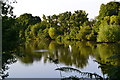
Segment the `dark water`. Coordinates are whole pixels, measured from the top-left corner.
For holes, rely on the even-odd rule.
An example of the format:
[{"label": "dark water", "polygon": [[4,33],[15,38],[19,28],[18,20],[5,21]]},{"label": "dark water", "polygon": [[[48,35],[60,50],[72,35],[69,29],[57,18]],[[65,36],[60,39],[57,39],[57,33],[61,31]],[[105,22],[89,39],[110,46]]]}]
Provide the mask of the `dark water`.
[{"label": "dark water", "polygon": [[[86,75],[80,75],[79,73],[72,71],[74,72],[68,72],[56,70],[55,69],[62,67],[69,67],[80,70],[80,71],[84,72],[95,73],[103,77],[106,76],[104,77],[108,76],[105,68],[97,68],[102,65],[97,63],[100,62],[106,64],[116,65],[120,65],[120,64],[119,60],[109,59],[108,58],[112,56],[116,55],[120,53],[120,44],[106,44],[108,43],[97,44],[93,42],[89,42],[71,41],[60,42],[54,41],[30,41],[32,42],[27,42],[23,45],[22,45],[17,48],[15,53],[8,55],[3,55],[4,57],[6,62],[5,66],[6,66],[10,67],[3,72],[7,73],[8,71],[9,76],[6,77],[9,78],[62,78],[71,76],[86,77]],[[96,62],[97,61],[99,62]],[[7,64],[8,63],[10,64]]]}]

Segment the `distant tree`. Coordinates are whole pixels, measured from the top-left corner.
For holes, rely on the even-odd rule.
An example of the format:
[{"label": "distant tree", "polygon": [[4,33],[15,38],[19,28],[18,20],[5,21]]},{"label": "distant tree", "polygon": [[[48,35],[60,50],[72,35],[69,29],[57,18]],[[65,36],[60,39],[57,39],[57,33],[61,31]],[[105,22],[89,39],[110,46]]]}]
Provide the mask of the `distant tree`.
[{"label": "distant tree", "polygon": [[36,16],[34,16],[36,17],[32,16],[32,14],[25,13],[21,15],[16,19],[16,26],[19,27],[20,31],[19,33],[19,37],[24,38],[25,36],[25,31],[28,27],[29,25],[33,25],[37,23],[41,22],[41,21],[40,17]]},{"label": "distant tree", "polygon": [[33,16],[31,15],[33,14],[25,13],[21,15],[16,19],[18,24],[23,28],[25,28],[29,26],[29,25],[33,25],[37,23],[41,22],[41,21],[40,17],[36,16],[35,17]]}]

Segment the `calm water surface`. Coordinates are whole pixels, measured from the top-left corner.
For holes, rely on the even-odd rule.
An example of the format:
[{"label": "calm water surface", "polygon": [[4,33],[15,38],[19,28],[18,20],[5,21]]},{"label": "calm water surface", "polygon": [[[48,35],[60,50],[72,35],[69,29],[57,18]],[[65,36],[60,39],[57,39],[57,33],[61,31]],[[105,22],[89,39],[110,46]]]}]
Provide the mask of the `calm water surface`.
[{"label": "calm water surface", "polygon": [[[14,54],[11,55],[14,56],[15,60],[17,60],[18,61],[11,63],[13,64],[8,65],[9,67],[9,69],[4,72],[8,72],[9,74],[8,78],[59,78],[68,77],[72,75],[75,75],[81,77],[85,77],[87,76],[82,76],[79,74],[75,72],[62,72],[54,69],[56,69],[62,67],[71,67],[80,70],[80,71],[85,72],[95,73],[101,76],[103,76],[103,72],[105,71],[100,68],[97,67],[101,66],[96,62],[93,60],[96,60],[102,62],[106,62],[110,60],[106,59],[111,56],[120,52],[118,44],[96,44],[92,42],[88,42],[72,41],[61,42],[51,41],[34,41],[30,42],[26,42],[24,45],[20,46],[16,49],[18,51]],[[57,60],[57,63],[53,61],[50,60],[50,58]]]},{"label": "calm water surface", "polygon": [[[57,68],[57,66],[53,63],[48,62],[44,63],[43,59],[40,61],[35,61],[31,64],[25,65],[27,64],[22,63],[19,61],[11,65],[9,71],[8,69],[9,74],[9,78],[61,78],[66,77],[72,75],[80,76],[80,74],[74,72],[70,73],[67,73],[54,70]],[[79,68],[76,69],[78,69],[82,71],[96,73],[100,75],[102,75],[101,71],[102,70],[98,69],[98,64],[93,62],[94,58],[91,58],[91,56],[89,60],[88,58],[88,63],[83,69]],[[67,67],[66,66],[65,64],[59,64],[58,67]],[[71,67],[76,68],[75,65],[71,66],[68,67]]]}]

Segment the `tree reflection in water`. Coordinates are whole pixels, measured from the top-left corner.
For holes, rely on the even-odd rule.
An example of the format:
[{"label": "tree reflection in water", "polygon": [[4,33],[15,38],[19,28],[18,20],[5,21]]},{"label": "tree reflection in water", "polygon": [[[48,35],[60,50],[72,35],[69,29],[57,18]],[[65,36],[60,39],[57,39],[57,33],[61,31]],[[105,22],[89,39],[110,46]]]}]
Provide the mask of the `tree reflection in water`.
[{"label": "tree reflection in water", "polygon": [[[104,43],[98,44],[93,42],[77,41],[67,41],[63,42],[51,41],[52,42],[48,41],[42,40],[44,41],[37,41],[25,42],[24,45],[20,46],[15,54],[16,57],[19,58],[20,61],[25,64],[31,64],[35,61],[39,61],[43,58],[44,59],[44,63],[49,62],[51,62],[52,59],[55,59],[54,62],[59,63],[65,64],[67,66],[73,66],[73,64],[76,68],[80,68],[81,69],[87,66],[89,57],[91,56],[94,57],[99,64],[103,74],[107,74],[108,78],[112,79],[113,75],[113,74],[117,76],[120,72],[120,67],[119,69],[120,63],[120,58],[116,58],[115,54],[116,55],[119,56],[120,54],[120,44],[110,44]],[[44,52],[38,53],[40,52],[34,52],[34,50],[48,50],[48,52]],[[10,59],[11,61],[15,60],[13,55],[13,57],[6,58],[5,57],[6,61]],[[51,61],[50,59],[47,59],[51,57]],[[119,77],[118,75],[117,79]],[[6,54],[9,55],[11,54]],[[70,49],[71,47],[71,51]],[[5,60],[4,61],[5,63]],[[110,67],[107,67],[108,66]]]},{"label": "tree reflection in water", "polygon": [[116,43],[112,44],[99,44],[98,47],[99,55],[99,59],[97,56],[96,61],[97,59],[96,63],[97,62],[101,65],[99,66],[102,70],[103,74],[107,74],[109,79],[110,80],[119,80],[120,78],[120,44],[114,44]]},{"label": "tree reflection in water", "polygon": [[[38,61],[42,59],[40,58],[44,58],[44,62],[45,64],[48,60],[47,58],[50,56],[55,59],[59,59],[59,62],[64,64],[68,66],[72,66],[73,65],[77,67],[78,68],[84,68],[88,63],[89,56],[94,56],[92,50],[93,49],[89,46],[88,45],[88,44],[81,42],[73,42],[59,43],[55,41],[51,41],[50,43],[48,42],[40,42],[26,43],[24,44],[26,45],[22,46],[19,47],[21,52],[18,54],[15,55],[21,60],[21,62],[28,64],[34,63],[32,62],[36,60],[38,60]],[[44,52],[38,53],[40,52],[34,52],[34,50],[48,50],[48,52]],[[71,45],[72,51],[69,50],[69,45]],[[21,54],[22,52],[23,54]],[[20,56],[22,55],[22,57]]]}]

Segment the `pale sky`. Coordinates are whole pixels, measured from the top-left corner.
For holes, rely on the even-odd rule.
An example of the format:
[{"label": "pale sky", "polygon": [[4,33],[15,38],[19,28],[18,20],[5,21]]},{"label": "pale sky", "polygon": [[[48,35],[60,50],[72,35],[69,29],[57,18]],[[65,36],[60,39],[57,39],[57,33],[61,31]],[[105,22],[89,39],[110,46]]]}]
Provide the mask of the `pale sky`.
[{"label": "pale sky", "polygon": [[[14,10],[14,14],[18,16],[24,13],[30,13],[34,16],[40,16],[42,19],[42,15],[45,14],[47,16],[55,14],[64,13],[62,12],[70,11],[72,12],[78,10],[85,10],[88,15],[89,18],[95,18],[95,16],[97,16],[99,12],[100,6],[103,2],[105,4],[111,1],[115,1],[113,0],[17,0],[18,3],[13,5],[15,7]],[[116,1],[120,1],[120,0],[116,0]]]}]

